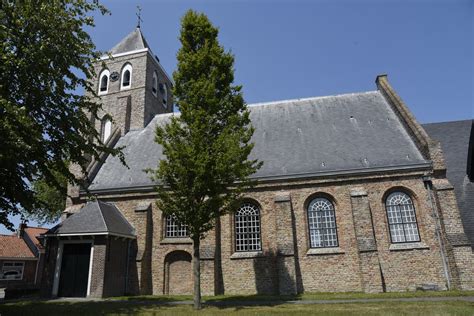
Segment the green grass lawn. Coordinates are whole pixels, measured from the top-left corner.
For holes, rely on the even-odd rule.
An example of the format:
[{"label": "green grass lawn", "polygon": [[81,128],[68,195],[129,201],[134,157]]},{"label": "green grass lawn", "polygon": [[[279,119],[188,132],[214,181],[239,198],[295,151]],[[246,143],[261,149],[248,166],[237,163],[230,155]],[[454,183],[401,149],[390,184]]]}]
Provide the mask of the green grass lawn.
[{"label": "green grass lawn", "polygon": [[[409,302],[391,301],[362,303],[358,302],[330,304],[307,304],[301,305],[289,304],[288,301],[301,300],[308,300],[369,299],[373,298],[382,299],[428,297],[474,296],[474,291],[419,291],[415,292],[379,293],[374,294],[356,293],[307,293],[295,296],[269,296],[255,295],[239,296],[231,295],[202,297],[206,307],[202,311],[194,312],[191,305],[167,306],[162,303],[175,301],[192,300],[192,296],[134,296],[110,298],[102,301],[40,301],[36,300],[26,301],[6,302],[0,305],[0,315],[105,315],[156,315],[192,315],[196,314],[205,315],[230,314],[261,315],[284,315],[292,313],[299,315],[361,315],[365,316],[378,315],[474,315],[474,303],[465,301],[421,302]],[[252,306],[250,302],[257,302],[262,306]],[[250,304],[246,306],[245,302]]]},{"label": "green grass lawn", "polygon": [[7,303],[0,305],[0,315],[7,315],[132,315],[225,315],[229,314],[244,315],[287,315],[291,314],[300,315],[361,315],[365,316],[376,315],[446,315],[469,316],[474,315],[474,303],[470,302],[456,301],[434,302],[391,302],[369,303],[326,304],[310,305],[279,304],[272,306],[262,306],[254,307],[248,306],[222,307],[210,307],[206,306],[203,310],[195,312],[190,305],[178,306],[162,306],[160,302],[120,301],[84,302],[30,302]]},{"label": "green grass lawn", "polygon": [[[330,293],[321,292],[313,293],[306,293],[294,296],[260,295],[232,295],[210,296],[203,296],[203,302],[246,301],[270,301],[293,300],[324,300],[357,299],[368,299],[375,298],[379,299],[402,298],[431,297],[444,297],[467,296],[474,296],[474,291],[408,291],[406,292],[374,293],[370,294],[358,292]],[[136,296],[118,297],[110,298],[110,300],[123,300],[158,301],[165,302],[174,301],[192,300],[192,296],[167,296],[163,295],[159,296],[151,296]]]}]

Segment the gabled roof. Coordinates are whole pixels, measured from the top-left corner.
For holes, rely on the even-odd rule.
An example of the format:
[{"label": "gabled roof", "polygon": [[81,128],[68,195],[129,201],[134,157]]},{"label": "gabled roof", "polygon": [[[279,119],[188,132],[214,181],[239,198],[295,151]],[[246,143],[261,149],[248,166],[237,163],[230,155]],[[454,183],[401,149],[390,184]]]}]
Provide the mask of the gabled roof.
[{"label": "gabled roof", "polygon": [[45,233],[49,230],[45,228],[35,227],[26,227],[24,230],[24,232],[28,235],[29,239],[33,242],[35,247],[39,248],[43,248],[38,238],[40,235]]},{"label": "gabled roof", "polygon": [[[255,144],[250,159],[256,158],[264,162],[263,167],[252,176],[256,179],[272,179],[293,178],[342,173],[365,172],[369,170],[388,168],[395,169],[426,166],[430,163],[424,159],[390,105],[379,91],[373,91],[352,94],[281,101],[263,104],[250,105],[250,118],[255,130],[252,140]],[[162,147],[154,141],[156,126],[167,123],[173,114],[162,114],[157,116],[143,129],[129,132],[117,142],[116,147],[124,147],[123,152],[129,168],[122,165],[118,158],[109,156],[97,174],[89,189],[94,190],[113,190],[152,186],[149,175],[143,171],[148,168],[156,168],[159,160],[163,158]]]},{"label": "gabled roof", "polygon": [[125,218],[115,205],[96,200],[86,203],[79,212],[72,215],[65,220],[48,231],[45,235],[111,235],[123,237],[135,238],[135,230]]},{"label": "gabled roof", "polygon": [[0,235],[0,259],[27,259],[31,260],[36,258],[33,253],[22,238],[20,238],[16,235]]},{"label": "gabled roof", "polygon": [[447,169],[447,177],[454,187],[455,192],[459,207],[464,228],[467,235],[472,245],[474,245],[474,183],[470,181],[467,175],[467,170],[469,143],[474,141],[470,139],[473,120],[465,120],[461,121],[445,122],[438,123],[424,124],[423,127],[432,138],[441,142]]},{"label": "gabled roof", "polygon": [[147,48],[149,47],[139,27],[138,27],[130,33],[109,51],[113,55],[120,54],[137,50]]}]

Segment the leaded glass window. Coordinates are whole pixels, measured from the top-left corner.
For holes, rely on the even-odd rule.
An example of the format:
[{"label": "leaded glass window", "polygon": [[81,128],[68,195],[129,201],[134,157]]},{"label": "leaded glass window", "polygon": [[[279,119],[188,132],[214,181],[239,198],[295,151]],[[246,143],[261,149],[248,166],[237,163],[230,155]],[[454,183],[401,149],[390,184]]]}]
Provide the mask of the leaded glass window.
[{"label": "leaded glass window", "polygon": [[260,212],[259,208],[254,203],[247,202],[242,204],[235,214],[235,249],[237,252],[256,251],[261,251],[261,241],[260,218]]},{"label": "leaded glass window", "polygon": [[310,247],[315,248],[338,247],[338,241],[334,206],[328,199],[320,197],[311,200],[308,206],[308,220],[310,240]]},{"label": "leaded glass window", "polygon": [[392,243],[415,242],[420,241],[420,238],[417,223],[414,205],[410,197],[406,194],[402,192],[393,192],[386,198],[386,205],[387,215],[391,239]]},{"label": "leaded glass window", "polygon": [[179,223],[174,215],[172,215],[166,217],[165,232],[165,237],[168,238],[185,238],[189,236],[188,230],[186,225],[183,225]]}]

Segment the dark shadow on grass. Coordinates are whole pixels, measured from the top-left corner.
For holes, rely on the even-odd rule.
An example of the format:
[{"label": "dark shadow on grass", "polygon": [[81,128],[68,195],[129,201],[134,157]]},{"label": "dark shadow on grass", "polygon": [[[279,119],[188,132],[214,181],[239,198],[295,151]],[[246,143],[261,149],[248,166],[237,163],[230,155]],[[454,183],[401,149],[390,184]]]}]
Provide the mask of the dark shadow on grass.
[{"label": "dark shadow on grass", "polygon": [[212,297],[204,299],[204,305],[209,306],[220,308],[227,308],[231,307],[236,308],[236,310],[251,306],[275,306],[279,305],[286,304],[291,301],[296,301],[302,299],[300,295],[262,295],[256,294],[254,295],[233,296],[229,297]]},{"label": "dark shadow on grass", "polygon": [[134,300],[122,301],[116,300],[94,301],[45,301],[17,302],[8,304],[8,301],[4,304],[0,305],[0,315],[4,315],[90,315],[119,314],[134,314],[142,312],[145,308],[147,309],[151,308],[159,310],[160,308],[169,307],[171,302],[176,302],[171,298],[161,298],[158,300]]}]

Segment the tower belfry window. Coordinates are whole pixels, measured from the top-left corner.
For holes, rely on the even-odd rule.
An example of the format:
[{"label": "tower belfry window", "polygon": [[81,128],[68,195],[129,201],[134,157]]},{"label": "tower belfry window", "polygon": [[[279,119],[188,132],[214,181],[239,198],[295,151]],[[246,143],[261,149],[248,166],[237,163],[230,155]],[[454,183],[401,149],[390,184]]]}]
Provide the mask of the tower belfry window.
[{"label": "tower belfry window", "polygon": [[153,72],[152,85],[152,92],[155,96],[155,97],[157,96],[158,84],[158,78],[156,72]]},{"label": "tower belfry window", "polygon": [[122,70],[121,81],[121,89],[127,89],[131,87],[132,77],[132,67],[130,64],[126,64],[123,68]]},{"label": "tower belfry window", "polygon": [[109,78],[110,72],[106,69],[102,71],[99,77],[99,90],[98,94],[101,95],[101,94],[105,94],[108,92]]}]

